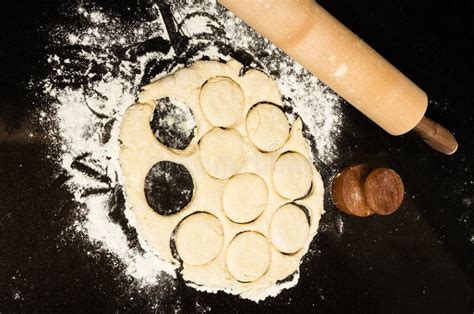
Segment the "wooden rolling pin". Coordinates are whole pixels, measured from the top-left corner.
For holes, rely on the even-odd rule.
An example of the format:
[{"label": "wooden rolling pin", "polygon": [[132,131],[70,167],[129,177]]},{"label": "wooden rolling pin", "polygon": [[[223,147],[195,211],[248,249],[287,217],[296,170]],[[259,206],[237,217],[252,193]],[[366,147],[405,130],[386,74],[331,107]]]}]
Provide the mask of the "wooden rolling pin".
[{"label": "wooden rolling pin", "polygon": [[401,135],[413,129],[429,146],[436,150],[449,155],[455,152],[458,145],[453,135],[444,127],[424,116],[428,103],[427,94],[405,76],[361,39],[338,21],[313,0],[219,0],[219,2],[284,51],[350,103],[385,130],[392,135]]}]

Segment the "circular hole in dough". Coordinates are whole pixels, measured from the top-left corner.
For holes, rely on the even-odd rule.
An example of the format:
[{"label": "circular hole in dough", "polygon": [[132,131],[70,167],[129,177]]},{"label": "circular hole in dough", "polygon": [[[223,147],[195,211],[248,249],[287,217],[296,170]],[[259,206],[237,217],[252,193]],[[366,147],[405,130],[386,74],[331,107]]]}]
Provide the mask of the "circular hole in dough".
[{"label": "circular hole in dough", "polygon": [[175,237],[176,249],[179,256],[182,260],[184,262],[191,265],[203,265],[208,263],[215,259],[219,254],[223,245],[223,229],[219,220],[213,215],[203,212],[199,212],[186,217],[178,226]]},{"label": "circular hole in dough", "polygon": [[290,128],[287,117],[282,110],[275,105],[268,103],[264,103],[254,106],[248,113],[246,121],[249,138],[258,149],[264,152],[272,152],[281,148],[288,139]]},{"label": "circular hole in dough", "polygon": [[273,173],[273,180],[275,189],[279,195],[287,199],[294,200],[305,196],[310,191],[312,184],[312,176],[313,176],[311,164],[303,155],[293,152],[288,152],[281,155],[277,160],[274,166]]},{"label": "circular hole in dough", "polygon": [[220,179],[228,179],[238,171],[243,165],[245,157],[245,143],[240,134],[236,130],[215,128],[206,134],[201,140],[199,144],[201,161],[206,171],[210,176]]},{"label": "circular hole in dough", "polygon": [[173,98],[165,97],[156,101],[156,105],[150,122],[150,126],[155,137],[163,144],[170,148],[181,150],[185,149],[188,147],[195,135],[196,127],[194,116],[189,106]]},{"label": "circular hole in dough", "polygon": [[200,94],[200,103],[201,109],[204,115],[211,124],[216,127],[230,127],[240,120],[242,116],[244,107],[244,95],[240,86],[233,80],[227,77],[218,76],[210,79],[203,85]]},{"label": "circular hole in dough", "polygon": [[234,222],[239,223],[247,223],[257,219],[263,211],[266,205],[268,198],[268,190],[264,180],[256,174],[248,173],[234,175],[226,184],[223,194],[223,208],[228,218]]},{"label": "circular hole in dough", "polygon": [[226,256],[226,264],[229,271],[235,279],[241,282],[251,282],[256,280],[265,274],[269,268],[271,261],[271,249],[266,237],[260,233],[252,231],[246,231],[235,236],[235,237],[228,246]]},{"label": "circular hole in dough", "polygon": [[194,190],[194,184],[190,173],[183,165],[170,161],[160,161],[151,168],[145,178],[145,195],[148,205],[156,212],[161,215],[169,215],[174,214],[185,208],[192,199]]},{"label": "circular hole in dough", "polygon": [[272,217],[270,224],[270,238],[274,247],[281,252],[287,254],[293,254],[300,250],[303,246],[308,238],[309,232],[309,224],[307,216],[303,209],[293,204],[286,204],[276,210]]}]

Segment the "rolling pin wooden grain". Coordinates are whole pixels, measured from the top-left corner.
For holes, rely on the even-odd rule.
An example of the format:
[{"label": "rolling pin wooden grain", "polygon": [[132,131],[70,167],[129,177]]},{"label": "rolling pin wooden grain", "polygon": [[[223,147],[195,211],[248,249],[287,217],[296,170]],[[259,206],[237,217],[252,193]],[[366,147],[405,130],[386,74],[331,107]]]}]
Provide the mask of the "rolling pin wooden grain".
[{"label": "rolling pin wooden grain", "polygon": [[392,135],[401,135],[413,129],[428,144],[434,149],[448,155],[455,152],[458,145],[453,135],[444,127],[424,116],[428,103],[428,98],[425,92],[416,85],[356,35],[343,25],[313,0],[219,0],[219,2],[293,58],[369,118]]}]

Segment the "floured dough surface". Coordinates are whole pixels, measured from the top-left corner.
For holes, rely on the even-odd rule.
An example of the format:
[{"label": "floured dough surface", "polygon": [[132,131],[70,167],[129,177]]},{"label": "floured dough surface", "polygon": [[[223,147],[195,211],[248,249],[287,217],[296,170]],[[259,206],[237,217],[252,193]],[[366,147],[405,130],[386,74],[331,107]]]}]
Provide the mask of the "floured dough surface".
[{"label": "floured dough surface", "polygon": [[288,138],[290,129],[287,117],[285,115],[281,109],[272,104],[262,103],[255,106],[250,110],[247,116],[247,129],[249,138],[256,147],[265,152],[272,152],[281,148]]},{"label": "floured dough surface", "polygon": [[313,180],[312,166],[308,160],[302,154],[295,152],[286,152],[279,157],[275,164],[273,174],[274,183],[276,191],[282,196],[288,199],[294,200],[305,196],[311,188]]},{"label": "floured dough surface", "polygon": [[227,128],[239,121],[242,115],[244,107],[244,95],[239,85],[231,79],[227,77],[213,77],[207,81],[201,89],[200,98],[200,107],[208,121],[214,126]]},{"label": "floured dough surface", "polygon": [[221,224],[216,217],[207,213],[195,213],[184,219],[179,225],[176,234],[176,250],[183,262],[193,265],[202,265],[210,262],[216,258],[222,249],[223,241],[223,232]]},{"label": "floured dough surface", "polygon": [[286,204],[278,209],[274,214],[270,223],[270,237],[273,244],[278,250],[289,255],[295,253],[302,248],[308,236],[310,224],[303,208],[297,206],[293,204]]},{"label": "floured dough surface", "polygon": [[227,179],[236,173],[243,166],[245,155],[245,143],[240,133],[233,129],[227,129],[215,128],[204,135],[199,144],[202,165],[210,176],[220,179]]},{"label": "floured dough surface", "polygon": [[251,231],[247,231],[239,234],[232,240],[228,247],[226,254],[226,264],[229,271],[236,280],[243,282],[251,282],[256,280],[262,276],[268,269],[271,263],[271,249],[266,237],[259,233]]},{"label": "floured dough surface", "polygon": [[232,177],[227,183],[223,192],[223,208],[228,218],[237,223],[247,223],[257,219],[266,207],[268,199],[268,189],[264,180],[256,174],[250,173],[243,173]]},{"label": "floured dough surface", "polygon": [[[131,208],[136,228],[141,237],[160,258],[176,265],[182,264],[181,273],[185,281],[196,288],[210,291],[223,290],[246,298],[255,299],[270,294],[274,285],[289,278],[298,271],[301,260],[317,231],[319,220],[323,210],[323,182],[312,161],[309,145],[303,135],[303,123],[299,118],[290,125],[282,109],[282,97],[275,81],[260,71],[250,69],[241,76],[242,64],[232,60],[226,63],[201,61],[146,86],[135,104],[128,109],[123,118],[120,137],[121,142],[120,157],[127,202]],[[162,99],[172,99],[189,107],[195,122],[190,131],[175,134],[192,134],[192,138],[177,145],[167,145],[155,135],[150,123]],[[167,128],[187,124],[180,119],[166,117]]]}]

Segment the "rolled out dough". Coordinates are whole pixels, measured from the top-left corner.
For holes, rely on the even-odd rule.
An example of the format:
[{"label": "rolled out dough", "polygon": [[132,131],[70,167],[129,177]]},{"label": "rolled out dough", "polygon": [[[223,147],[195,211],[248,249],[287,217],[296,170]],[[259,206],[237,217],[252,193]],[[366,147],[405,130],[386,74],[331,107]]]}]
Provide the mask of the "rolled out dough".
[{"label": "rolled out dough", "polygon": [[308,193],[311,187],[313,178],[312,167],[308,160],[301,154],[294,152],[287,152],[280,156],[275,164],[273,175],[273,179],[276,191],[286,199],[293,200],[303,197]]},{"label": "rolled out dough", "polygon": [[[241,75],[242,65],[234,60],[224,63],[209,61],[201,61],[146,86],[138,98],[138,102],[127,110],[122,120],[120,158],[127,202],[133,214],[133,221],[141,239],[161,258],[176,265],[181,262],[174,257],[169,244],[174,233],[177,252],[183,261],[181,271],[184,281],[198,289],[211,291],[222,290],[250,299],[260,298],[274,291],[273,286],[297,272],[303,255],[307,252],[312,239],[317,230],[320,217],[323,212],[323,182],[317,170],[311,162],[312,158],[308,144],[303,135],[303,126],[300,118],[293,122],[289,134],[279,136],[277,141],[279,148],[270,152],[263,152],[261,147],[256,147],[258,137],[263,144],[276,141],[261,136],[260,130],[252,141],[249,137],[247,119],[250,109],[269,103],[282,108],[282,98],[276,82],[262,72],[251,69]],[[163,215],[154,211],[148,204],[144,194],[145,178],[152,167],[160,161],[171,161],[186,168],[192,176],[194,187],[192,198],[187,206],[173,214]],[[189,107],[195,118],[196,126],[191,143],[184,149],[171,149],[158,141],[149,126],[157,100],[165,97],[176,99]],[[308,233],[302,246],[297,236],[299,249],[295,254],[283,254],[277,247],[284,251],[289,249],[276,240],[274,245],[270,230],[273,218],[273,232],[280,236],[287,231],[279,229],[280,214],[273,216],[280,207],[294,200],[308,209],[311,220]],[[233,116],[234,111],[230,110],[231,119],[214,123],[204,113],[202,99],[209,97],[201,92],[203,86],[213,78],[219,78],[223,82],[232,82],[232,88],[212,90],[221,99],[228,97],[227,92],[241,89],[243,96],[243,109],[241,114]],[[249,210],[254,214],[242,217],[229,210],[229,206],[239,209],[258,207],[263,199],[263,189],[261,183],[249,183],[244,174],[261,178],[267,189],[267,200],[261,212]],[[296,153],[296,162],[302,165],[303,172],[280,175],[278,170],[292,154],[286,152]],[[295,221],[293,230],[308,227],[307,222],[299,226]],[[259,216],[247,223],[237,223],[232,220],[250,220],[252,216]],[[234,102],[225,101],[214,103],[225,106]],[[230,124],[234,120],[231,126],[225,129],[214,126]],[[294,244],[290,237],[281,243]],[[229,189],[235,179],[237,187]],[[313,188],[307,193],[312,183]]]},{"label": "rolled out dough", "polygon": [[236,130],[230,129],[225,129],[215,128],[203,136],[199,144],[202,164],[210,176],[220,179],[227,179],[236,173],[242,166],[244,162],[245,152],[245,143],[240,134]]},{"label": "rolled out dough", "polygon": [[216,127],[230,127],[240,120],[244,107],[244,96],[242,90],[238,84],[228,77],[219,76],[209,79],[204,85],[201,90],[200,97],[200,105],[203,112],[209,122]]},{"label": "rolled out dough", "polygon": [[308,219],[302,208],[292,204],[286,204],[278,209],[273,215],[270,225],[270,238],[274,246],[282,253],[291,254],[295,253],[302,248],[308,236],[309,229],[310,227]]},{"label": "rolled out dough", "polygon": [[271,251],[270,246],[265,236],[259,233],[251,231],[247,231],[239,234],[231,241],[227,250],[226,259],[226,263],[230,273],[236,279],[241,282],[251,282],[256,280],[262,276],[269,268],[271,261]]},{"label": "rolled out dough", "polygon": [[272,152],[281,148],[288,138],[290,129],[287,117],[285,115],[281,109],[272,104],[267,103],[263,103],[257,105],[250,110],[246,119],[249,138],[253,144],[262,151],[267,152]]},{"label": "rolled out dough", "polygon": [[176,234],[176,248],[179,255],[183,262],[193,265],[202,265],[210,262],[217,257],[221,250],[223,245],[223,230],[220,222],[216,217],[207,213],[195,213],[184,219],[179,225]]},{"label": "rolled out dough", "polygon": [[244,173],[232,177],[227,183],[223,193],[223,208],[227,216],[233,221],[237,223],[247,223],[252,221],[258,217],[266,207],[268,198],[268,189],[263,179],[257,175],[250,173]]}]

